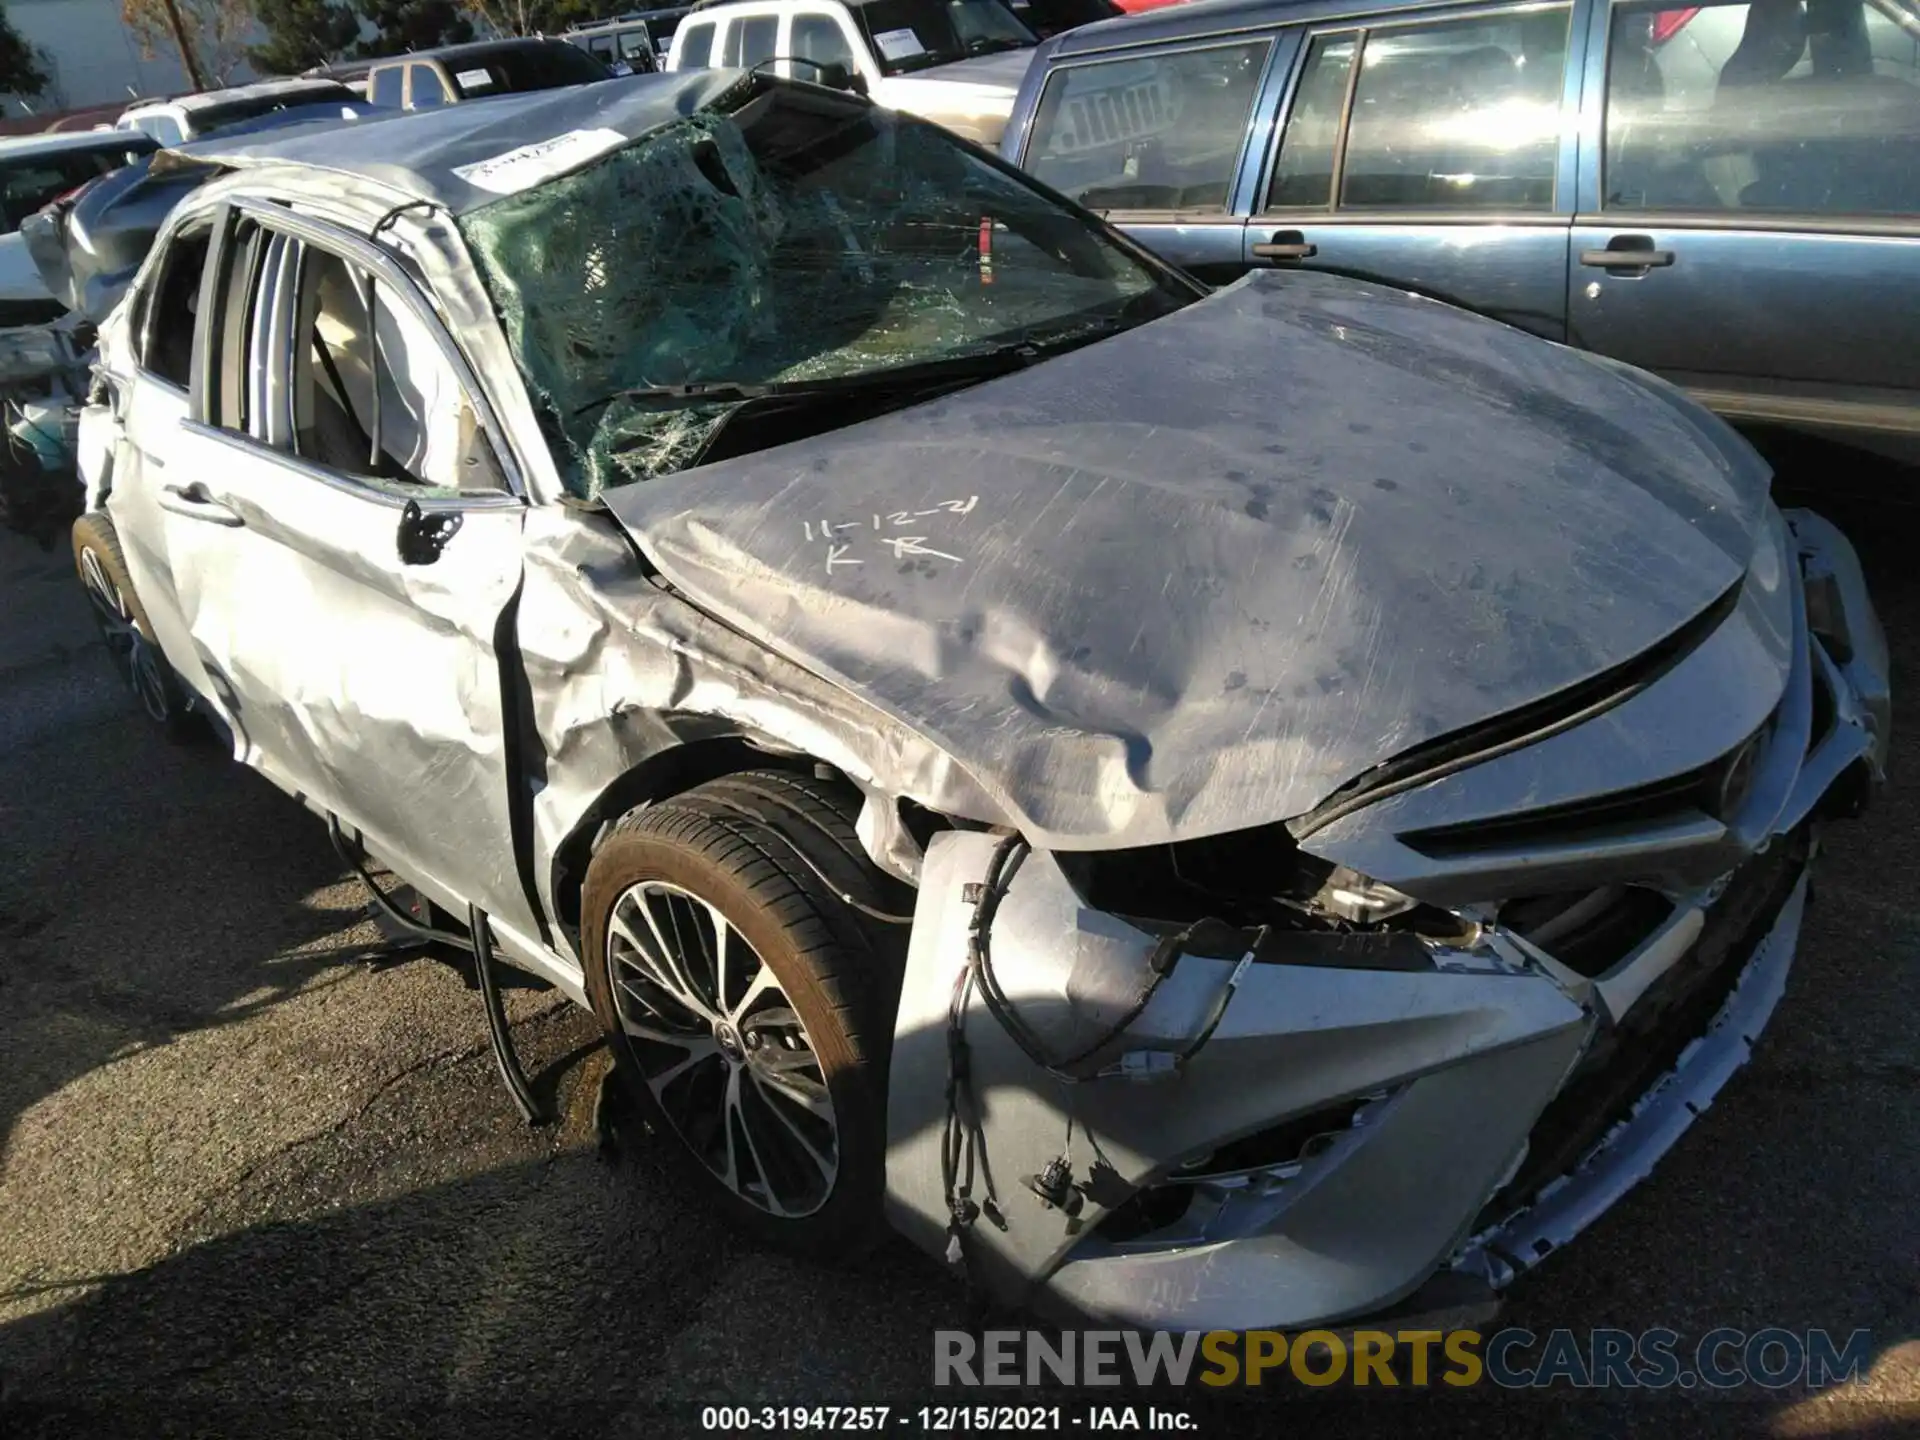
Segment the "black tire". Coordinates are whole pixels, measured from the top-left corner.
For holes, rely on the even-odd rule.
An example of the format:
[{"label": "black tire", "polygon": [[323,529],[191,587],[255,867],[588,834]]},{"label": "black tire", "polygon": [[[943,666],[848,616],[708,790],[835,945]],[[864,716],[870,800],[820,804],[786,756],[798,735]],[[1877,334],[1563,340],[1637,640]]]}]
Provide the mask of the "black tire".
[{"label": "black tire", "polygon": [[[735,1223],[785,1248],[818,1257],[856,1253],[884,1233],[885,1075],[908,927],[874,921],[840,899],[837,890],[879,910],[903,914],[910,891],[876,871],[853,834],[858,792],[812,776],[768,769],[723,777],[660,804],[629,812],[599,846],[586,874],[582,904],[586,988],[635,1102]],[[648,913],[683,962],[669,977],[709,1006],[699,1012],[659,979],[655,940],[638,932]],[[727,981],[712,962],[714,925],[698,902],[718,912],[729,929]],[[673,1042],[637,1036],[634,1027],[673,1033]],[[753,996],[742,977],[757,976],[770,989]]]},{"label": "black tire", "polygon": [[187,687],[182,684],[161,649],[150,622],[135,591],[114,526],[106,515],[91,511],[73,522],[71,536],[76,569],[112,663],[145,715],[172,741],[187,741],[202,733]]}]

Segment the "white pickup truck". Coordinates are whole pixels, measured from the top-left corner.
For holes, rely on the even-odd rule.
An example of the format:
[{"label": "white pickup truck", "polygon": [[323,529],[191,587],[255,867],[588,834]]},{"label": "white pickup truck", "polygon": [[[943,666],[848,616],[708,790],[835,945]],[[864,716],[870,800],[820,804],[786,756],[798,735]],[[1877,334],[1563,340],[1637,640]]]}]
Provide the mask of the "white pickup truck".
[{"label": "white pickup truck", "polygon": [[801,80],[822,80],[834,69],[882,106],[922,116],[986,147],[996,146],[1039,38],[1003,0],[729,0],[697,6],[676,29],[665,68],[670,71],[704,68],[760,68]]}]

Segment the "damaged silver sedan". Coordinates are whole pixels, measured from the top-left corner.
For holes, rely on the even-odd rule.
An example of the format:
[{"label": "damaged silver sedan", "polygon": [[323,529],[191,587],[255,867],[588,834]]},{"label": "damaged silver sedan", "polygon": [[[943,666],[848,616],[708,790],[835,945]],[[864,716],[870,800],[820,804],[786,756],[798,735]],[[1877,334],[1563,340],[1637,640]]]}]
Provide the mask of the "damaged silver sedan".
[{"label": "damaged silver sedan", "polygon": [[1722,423],[1648,376],[1376,284],[1274,272],[1209,293],[1035,183],[936,128],[809,85],[703,71],[362,125],[352,134],[242,140],[213,150],[103,334],[104,396],[87,415],[90,499],[75,548],[154,717],[178,728],[212,720],[235,751],[410,885],[429,928],[548,978],[603,1021],[634,1097],[719,1205],[768,1237],[830,1253],[894,1226],[1002,1298],[1133,1326],[1241,1329],[1474,1309],[1584,1226],[1648,1170],[1745,1056],[1783,989],[1823,822],[1858,810],[1879,780],[1890,726],[1886,648],[1851,547],[1817,516],[1774,508],[1763,462]]}]

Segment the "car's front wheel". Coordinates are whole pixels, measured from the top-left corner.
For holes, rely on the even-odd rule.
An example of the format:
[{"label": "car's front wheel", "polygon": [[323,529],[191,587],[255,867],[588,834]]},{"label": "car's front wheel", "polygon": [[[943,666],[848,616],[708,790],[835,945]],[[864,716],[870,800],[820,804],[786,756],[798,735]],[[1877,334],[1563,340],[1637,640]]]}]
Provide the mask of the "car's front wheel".
[{"label": "car's front wheel", "polygon": [[160,648],[132,584],[115,528],[109,518],[97,512],[83,515],[73,523],[71,535],[76,568],[110,660],[148,718],[174,740],[186,739],[194,732],[195,719],[187,692]]},{"label": "car's front wheel", "polygon": [[596,850],[583,891],[583,939],[589,995],[638,1104],[666,1131],[737,1222],[789,1248],[812,1254],[845,1253],[880,1234],[885,1145],[885,1066],[905,935],[890,936],[839,898],[848,893],[873,908],[900,903],[861,852],[852,830],[858,796],[815,776],[766,771],[726,777],[624,817]]}]

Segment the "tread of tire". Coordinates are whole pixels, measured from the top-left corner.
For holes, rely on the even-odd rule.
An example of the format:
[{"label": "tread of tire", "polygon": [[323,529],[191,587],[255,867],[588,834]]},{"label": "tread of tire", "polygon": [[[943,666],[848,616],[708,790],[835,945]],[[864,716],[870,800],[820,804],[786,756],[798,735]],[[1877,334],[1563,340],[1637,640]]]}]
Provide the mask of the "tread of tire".
[{"label": "tread of tire", "polygon": [[820,881],[801,866],[789,864],[751,832],[750,827],[779,833],[755,817],[733,813],[712,814],[699,805],[682,803],[698,794],[698,790],[628,815],[616,827],[616,833],[647,834],[703,855],[713,866],[730,871],[794,938],[796,952],[805,960],[829,995],[829,1005],[841,1019],[843,1032],[863,1055],[870,1054],[859,1024],[854,1023],[863,1008],[858,997],[870,997],[869,966],[859,963],[867,957],[850,952],[845,938],[829,920],[820,899],[837,904],[832,896],[816,898]]}]

